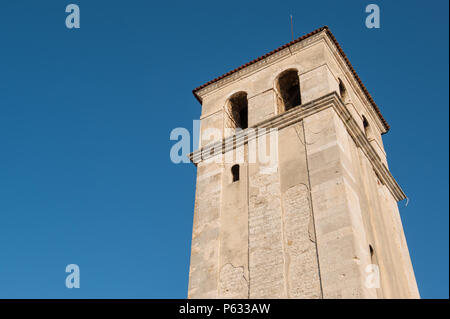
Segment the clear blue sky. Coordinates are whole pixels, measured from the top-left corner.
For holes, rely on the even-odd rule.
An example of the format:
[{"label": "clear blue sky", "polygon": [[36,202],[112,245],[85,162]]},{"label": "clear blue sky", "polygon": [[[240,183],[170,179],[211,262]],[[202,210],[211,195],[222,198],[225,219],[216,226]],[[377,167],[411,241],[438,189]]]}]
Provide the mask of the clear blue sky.
[{"label": "clear blue sky", "polygon": [[[171,130],[176,127],[192,128],[192,121],[200,116],[200,106],[190,92],[193,88],[283,44],[290,41],[289,13],[294,15],[294,29],[296,38],[326,24],[330,27],[392,128],[384,139],[391,171],[411,199],[407,208],[400,202],[400,210],[421,295],[425,298],[448,298],[449,190],[449,34],[448,1],[278,1],[157,1],[28,0],[0,2],[0,298],[185,298],[187,290],[196,169],[192,164],[174,165],[169,158]],[[72,2],[81,8],[81,29],[68,31],[65,26],[65,6]],[[381,7],[381,29],[365,29],[365,5],[375,3]],[[81,267],[81,289],[65,288],[65,266],[73,262]]]}]

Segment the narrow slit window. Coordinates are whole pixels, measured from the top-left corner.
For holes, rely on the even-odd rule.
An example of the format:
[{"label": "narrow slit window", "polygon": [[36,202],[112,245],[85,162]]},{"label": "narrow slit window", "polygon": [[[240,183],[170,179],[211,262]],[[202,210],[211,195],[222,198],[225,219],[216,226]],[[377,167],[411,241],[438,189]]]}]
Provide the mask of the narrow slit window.
[{"label": "narrow slit window", "polygon": [[363,124],[364,130],[366,137],[369,137],[370,135],[370,128],[369,124],[367,120],[364,116],[362,116],[363,120]]},{"label": "narrow slit window", "polygon": [[233,165],[231,169],[232,177],[232,181],[234,182],[239,181],[240,175],[239,177],[240,169],[239,165]]},{"label": "narrow slit window", "polygon": [[339,93],[341,97],[341,99],[345,102],[347,98],[347,92],[345,87],[340,78],[339,80]]}]

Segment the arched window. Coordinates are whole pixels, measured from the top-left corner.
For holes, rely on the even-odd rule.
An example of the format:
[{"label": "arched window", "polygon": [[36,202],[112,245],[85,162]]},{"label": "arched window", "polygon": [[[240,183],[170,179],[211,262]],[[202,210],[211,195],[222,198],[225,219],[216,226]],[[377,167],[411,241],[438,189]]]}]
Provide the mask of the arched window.
[{"label": "arched window", "polygon": [[282,72],[278,79],[276,83],[277,101],[278,109],[280,113],[286,111],[292,108],[301,104],[300,86],[299,81],[298,71],[293,69]]},{"label": "arched window", "polygon": [[340,78],[339,81],[339,92],[341,99],[345,102],[347,98],[347,91],[342,81],[341,80]]},{"label": "arched window", "polygon": [[239,128],[246,129],[248,126],[248,106],[247,93],[243,92],[238,92],[231,96],[228,101],[227,111],[229,118],[229,127],[234,128]]},{"label": "arched window", "polygon": [[232,177],[232,181],[234,182],[239,181],[239,178],[240,168],[238,164],[234,165],[233,165],[231,169]]}]

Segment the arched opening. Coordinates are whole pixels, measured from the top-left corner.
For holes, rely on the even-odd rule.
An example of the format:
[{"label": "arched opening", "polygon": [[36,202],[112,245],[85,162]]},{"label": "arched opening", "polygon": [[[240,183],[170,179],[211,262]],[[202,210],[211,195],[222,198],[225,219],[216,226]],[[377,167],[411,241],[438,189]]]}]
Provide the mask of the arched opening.
[{"label": "arched opening", "polygon": [[372,246],[372,245],[369,244],[369,248],[371,260],[371,261],[373,265],[374,255],[374,250]]},{"label": "arched opening", "polygon": [[231,169],[232,177],[232,181],[234,182],[239,181],[240,175],[239,177],[240,169],[240,168],[238,164],[234,165],[233,165]]},{"label": "arched opening", "polygon": [[363,115],[362,117],[363,121],[363,125],[365,134],[369,139],[370,136],[370,127],[368,122],[365,116]]},{"label": "arched opening", "polygon": [[277,101],[278,108],[280,113],[288,110],[292,108],[301,104],[301,99],[299,79],[298,72],[297,70],[292,69],[284,72],[279,76],[276,83]]},{"label": "arched opening", "polygon": [[347,91],[342,81],[341,80],[340,78],[339,81],[339,92],[341,99],[345,102],[347,98]]},{"label": "arched opening", "polygon": [[243,92],[238,92],[231,96],[228,101],[228,109],[227,111],[229,119],[229,123],[228,127],[235,128],[240,128],[244,129],[248,128],[248,106],[247,93]]}]

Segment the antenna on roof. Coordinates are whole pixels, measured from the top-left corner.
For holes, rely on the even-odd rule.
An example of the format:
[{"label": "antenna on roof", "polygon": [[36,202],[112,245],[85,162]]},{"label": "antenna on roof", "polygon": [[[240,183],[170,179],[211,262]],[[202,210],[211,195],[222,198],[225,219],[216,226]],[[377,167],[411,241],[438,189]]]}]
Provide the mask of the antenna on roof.
[{"label": "antenna on roof", "polygon": [[293,17],[291,13],[290,17],[291,27],[291,31],[292,41],[294,41],[293,26]]}]

